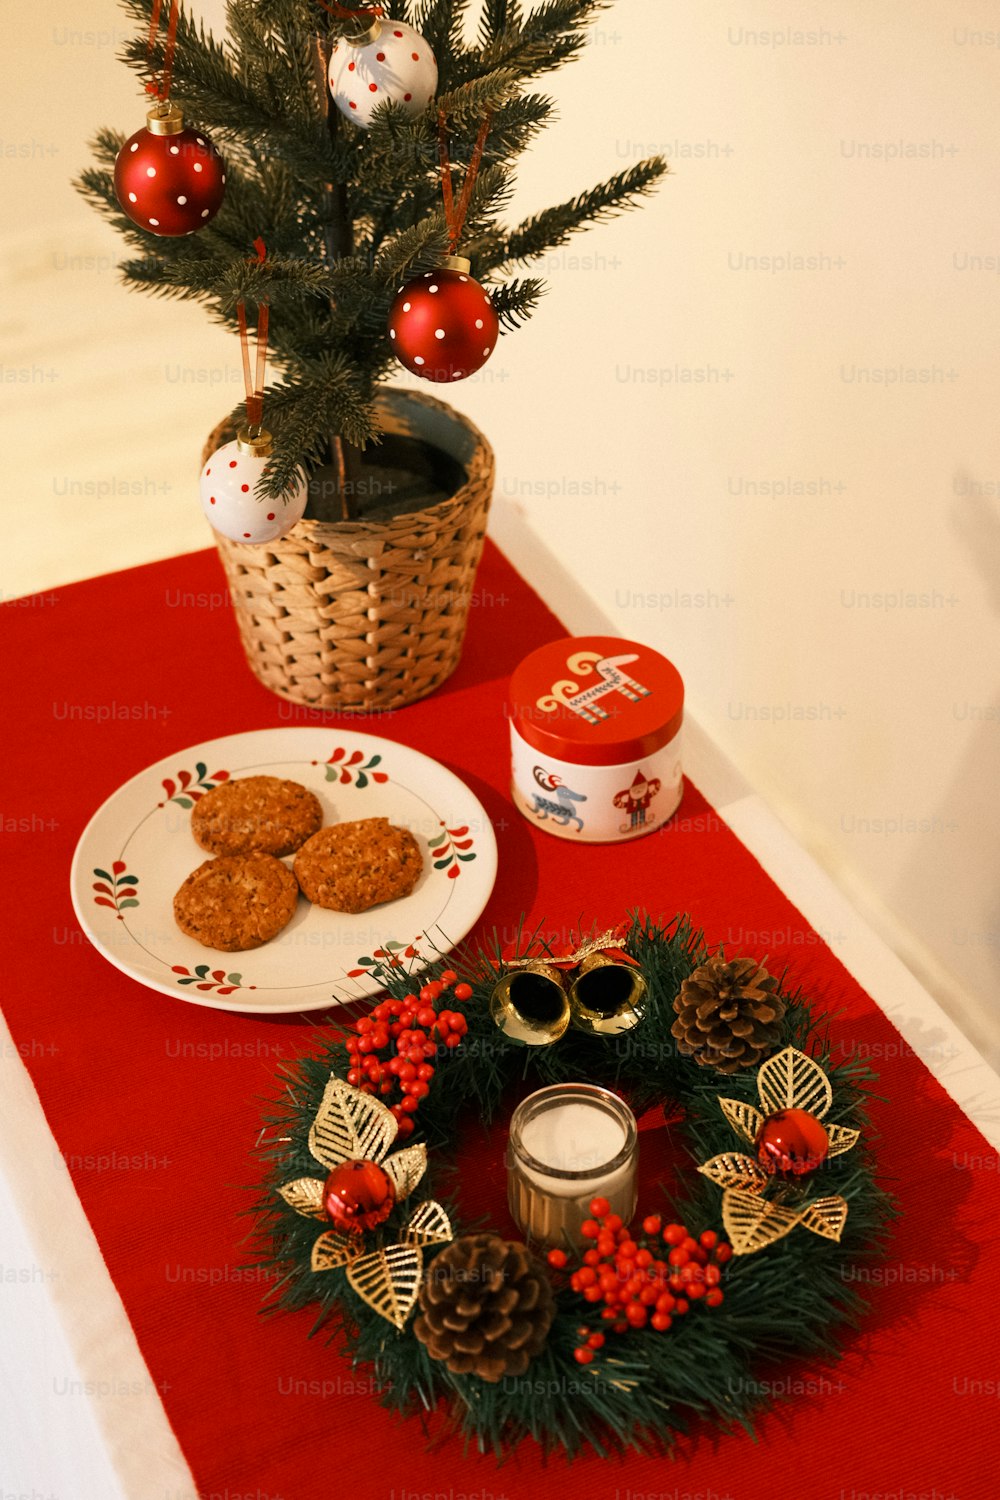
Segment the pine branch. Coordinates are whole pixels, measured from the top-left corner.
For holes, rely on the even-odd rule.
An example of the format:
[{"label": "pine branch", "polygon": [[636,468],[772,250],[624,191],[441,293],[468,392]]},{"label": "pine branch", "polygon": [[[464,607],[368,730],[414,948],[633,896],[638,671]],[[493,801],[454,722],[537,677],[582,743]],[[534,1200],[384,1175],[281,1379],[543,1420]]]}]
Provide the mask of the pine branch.
[{"label": "pine branch", "polygon": [[[344,139],[335,150],[329,136],[307,106],[306,81],[308,73],[300,48],[289,48],[273,30],[260,25],[255,8],[242,0],[231,7],[231,24],[235,21],[243,66],[235,69],[228,51],[182,11],[179,18],[173,72],[173,91],[183,102],[185,113],[208,131],[220,133],[219,144],[228,161],[233,150],[252,162],[282,161],[307,185],[319,178],[341,180],[353,174],[358,143]],[[145,79],[158,72],[163,60],[162,39],[150,59],[145,32],[132,38],[123,49],[123,59]],[[148,20],[149,0],[125,0],[126,7],[137,19]]]},{"label": "pine branch", "polygon": [[206,300],[216,295],[216,289],[227,273],[229,262],[197,253],[189,244],[185,246],[186,255],[169,261],[155,254],[126,260],[119,267],[120,273],[127,282],[154,295]]},{"label": "pine branch", "polygon": [[99,130],[97,135],[90,144],[97,161],[105,167],[109,173],[113,171],[118,155],[127,138],[124,132],[104,128]]},{"label": "pine branch", "polygon": [[319,464],[327,454],[329,434],[335,431],[360,449],[379,437],[375,411],[350,361],[340,353],[322,355],[308,363],[300,362],[296,375],[268,389],[265,406],[267,426],[276,437],[276,451],[258,488],[263,497],[280,500],[304,458]]},{"label": "pine branch", "polygon": [[[182,83],[216,96],[223,105],[240,108],[259,119],[266,117],[243,77],[232,67],[225,48],[192,19],[186,11],[181,10],[178,19],[173,69],[175,92],[187,92],[176,86]],[[151,54],[148,45],[148,25],[152,7],[149,0],[123,0],[124,8],[143,28],[125,44],[121,57],[141,78],[144,84],[159,77],[164,62],[164,31],[163,26]],[[209,120],[199,114],[207,125]]]},{"label": "pine branch", "polygon": [[538,277],[512,281],[491,289],[491,301],[500,321],[502,332],[508,332],[516,330],[529,319],[547,289],[545,283]]},{"label": "pine branch", "polygon": [[[522,94],[510,100],[495,111],[490,126],[486,156],[487,160],[509,161],[523,152],[533,141],[543,126],[556,120],[555,104],[548,97],[536,94]],[[466,156],[475,137],[471,132],[467,144],[459,139]]]},{"label": "pine branch", "polygon": [[330,273],[324,265],[295,257],[269,256],[263,265],[251,260],[232,260],[203,256],[196,259],[190,252],[166,266],[156,257],[130,262],[123,268],[137,281],[167,278],[162,284],[191,295],[213,299],[221,313],[232,313],[240,300],[257,304],[267,300],[275,309],[286,310],[309,300],[328,300],[339,292],[357,294],[360,289],[360,278],[355,275]]},{"label": "pine branch", "polygon": [[476,77],[496,68],[513,68],[523,81],[557,68],[577,57],[588,41],[584,26],[610,5],[610,0],[544,0],[516,27],[511,25],[484,47],[470,51],[464,60],[460,75],[462,79]]},{"label": "pine branch", "polygon": [[492,223],[509,204],[515,188],[513,173],[503,166],[493,164],[480,171],[470,200],[462,241],[463,245],[474,244],[477,234]]},{"label": "pine branch", "polygon": [[425,0],[422,4],[415,6],[413,24],[430,45],[437,61],[439,73],[438,86],[439,92],[444,92],[460,79],[456,76],[457,65],[463,52],[463,28],[469,0]]},{"label": "pine branch", "polygon": [[511,68],[498,68],[464,83],[449,91],[438,94],[437,109],[443,112],[448,122],[450,132],[457,126],[476,132],[486,113],[498,110],[516,96],[519,84],[517,72]]},{"label": "pine branch", "polygon": [[396,104],[388,103],[375,110],[369,132],[369,149],[366,172],[354,188],[355,202],[367,209],[400,202],[407,192],[410,183],[436,170],[437,160],[436,132],[426,115],[411,120]]},{"label": "pine branch", "polygon": [[508,31],[519,31],[523,24],[521,6],[518,0],[484,0],[479,26],[479,34],[481,45],[484,49],[494,44]]},{"label": "pine branch", "polygon": [[131,223],[121,210],[115,194],[111,175],[105,170],[94,168],[85,168],[75,182],[75,187],[103,216],[116,223],[126,235],[130,233]]},{"label": "pine branch", "polygon": [[663,158],[653,157],[632,166],[601,184],[560,205],[546,210],[525,220],[503,240],[490,264],[490,269],[533,259],[565,243],[571,234],[587,224],[609,220],[651,191],[656,183],[669,170]]},{"label": "pine branch", "polygon": [[[436,119],[426,116],[407,121],[396,108],[378,110],[370,133],[372,169],[352,191],[360,210],[373,216],[376,229],[369,242],[370,249],[378,250],[395,225],[414,222],[441,211],[439,154]],[[551,101],[535,94],[512,99],[494,113],[485,156],[486,162],[507,165],[528,146],[553,113]],[[449,138],[450,154],[459,181],[472,153],[480,122],[477,118],[470,129],[451,129]]]},{"label": "pine branch", "polygon": [[438,265],[447,248],[448,233],[443,212],[439,210],[412,227],[394,236],[379,253],[373,264],[373,274],[386,289],[392,288],[416,274]]},{"label": "pine branch", "polygon": [[[154,237],[149,231],[141,229],[131,221],[121,208],[114,190],[112,173],[106,169],[96,168],[85,168],[73,185],[112,226],[118,231],[129,246],[145,254],[149,254]],[[157,239],[156,243],[158,252],[157,259],[162,267],[181,255],[183,241],[171,239]]]}]

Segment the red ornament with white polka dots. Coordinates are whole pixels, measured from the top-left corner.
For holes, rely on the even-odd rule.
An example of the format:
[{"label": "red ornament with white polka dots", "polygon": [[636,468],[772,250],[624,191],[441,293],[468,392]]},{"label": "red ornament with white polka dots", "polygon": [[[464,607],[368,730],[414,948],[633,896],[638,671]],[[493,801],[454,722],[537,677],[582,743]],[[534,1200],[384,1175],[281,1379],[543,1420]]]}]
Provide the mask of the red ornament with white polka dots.
[{"label": "red ornament with white polka dots", "polygon": [[153,108],[147,116],[147,126],[135,133],[122,148],[117,157],[114,175],[115,192],[122,209],[136,225],[162,237],[177,237],[189,234],[209,223],[222,205],[226,183],[225,163],[205,133],[184,127],[182,114],[176,105]]},{"label": "red ornament with white polka dots", "polygon": [[394,354],[414,374],[433,382],[451,382],[471,376],[485,364],[496,346],[500,324],[490,299],[482,286],[469,275],[469,262],[460,256],[449,256],[441,269],[414,277],[400,289],[389,312],[388,331]]},{"label": "red ornament with white polka dots", "polygon": [[341,37],[334,45],[329,64],[329,86],[336,105],[346,117],[362,128],[369,128],[376,107],[387,100],[393,101],[411,118],[423,112],[436,91],[438,71],[433,52],[422,36],[405,22],[383,19],[375,21],[368,31],[357,37]]},{"label": "red ornament with white polka dots", "polygon": [[273,440],[266,430],[260,429],[251,437],[249,428],[242,428],[235,441],[224,444],[209,457],[200,477],[200,495],[204,513],[214,529],[231,540],[252,545],[266,544],[286,535],[302,519],[308,499],[308,482],[300,471],[283,500],[260,500],[254,493],[267,460],[273,452]]}]

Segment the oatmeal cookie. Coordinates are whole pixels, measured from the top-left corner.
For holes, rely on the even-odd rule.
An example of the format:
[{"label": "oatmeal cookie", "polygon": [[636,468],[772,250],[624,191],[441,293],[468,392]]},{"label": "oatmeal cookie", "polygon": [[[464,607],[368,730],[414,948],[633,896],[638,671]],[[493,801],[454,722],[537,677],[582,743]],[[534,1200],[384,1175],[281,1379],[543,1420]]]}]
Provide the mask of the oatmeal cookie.
[{"label": "oatmeal cookie", "polygon": [[356,914],[382,903],[407,895],[413,890],[422,872],[423,860],[417,841],[409,830],[392,825],[385,817],[341,823],[316,832],[297,853],[294,864],[295,875],[302,891],[311,902],[325,908]]},{"label": "oatmeal cookie", "polygon": [[225,856],[207,860],[188,876],[174,897],[174,917],[182,931],[207,947],[226,952],[254,949],[269,941],[287,925],[295,911],[298,898],[298,887],[293,875],[280,861],[270,855],[256,853],[245,856]]},{"label": "oatmeal cookie", "polygon": [[252,776],[223,783],[204,795],[196,804],[192,814],[192,832],[199,845],[211,853],[222,856],[264,853],[279,857],[294,853],[322,826],[323,816],[321,805],[312,792],[295,782],[268,776]]}]

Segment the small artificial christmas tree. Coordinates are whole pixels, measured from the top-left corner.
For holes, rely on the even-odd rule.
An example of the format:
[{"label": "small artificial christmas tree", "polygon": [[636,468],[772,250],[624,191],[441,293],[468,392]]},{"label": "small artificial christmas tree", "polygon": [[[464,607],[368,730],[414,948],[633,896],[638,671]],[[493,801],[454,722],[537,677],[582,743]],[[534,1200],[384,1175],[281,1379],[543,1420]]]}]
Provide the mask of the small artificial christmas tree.
[{"label": "small artificial christmas tree", "polygon": [[[561,244],[578,228],[609,217],[650,190],[667,168],[660,157],[642,161],[597,186],[508,228],[503,222],[518,158],[554,113],[550,100],[531,89],[538,77],[579,55],[587,26],[607,0],[542,0],[530,11],[518,0],[484,0],[473,18],[467,0],[395,0],[393,18],[378,8],[351,10],[327,0],[228,0],[228,40],[220,42],[164,0],[164,33],[159,34],[161,0],[125,0],[125,8],[143,28],[124,53],[157,101],[148,129],[129,139],[105,129],[95,143],[100,165],[83,173],[80,188],[121,231],[133,252],[120,269],[127,284],[157,295],[195,298],[235,331],[240,306],[269,309],[269,354],[281,377],[267,392],[267,425],[275,439],[254,489],[258,503],[270,513],[301,491],[302,476],[327,468],[339,480],[324,512],[321,485],[308,514],[344,520],[362,515],[361,452],[381,439],[376,390],[401,362],[437,381],[461,378],[493,351],[492,331],[511,332],[533,313],[544,287],[521,269]],[[444,293],[450,306],[448,328],[434,327]],[[422,279],[421,306],[403,294],[407,285]],[[172,82],[193,130],[169,102]]]}]

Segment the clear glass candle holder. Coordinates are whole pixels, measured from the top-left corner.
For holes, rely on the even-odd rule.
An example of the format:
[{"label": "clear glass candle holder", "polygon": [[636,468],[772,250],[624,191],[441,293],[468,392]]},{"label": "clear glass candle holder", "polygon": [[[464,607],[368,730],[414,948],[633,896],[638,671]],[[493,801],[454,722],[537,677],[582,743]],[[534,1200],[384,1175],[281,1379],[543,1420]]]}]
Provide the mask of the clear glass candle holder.
[{"label": "clear glass candle holder", "polygon": [[613,1093],[596,1085],[568,1083],[549,1086],[530,1095],[516,1108],[511,1120],[507,1150],[508,1198],[511,1214],[528,1241],[544,1247],[579,1248],[584,1242],[580,1227],[590,1215],[590,1202],[596,1195],[607,1199],[611,1210],[628,1223],[636,1210],[638,1143],[636,1120],[628,1106]]}]

